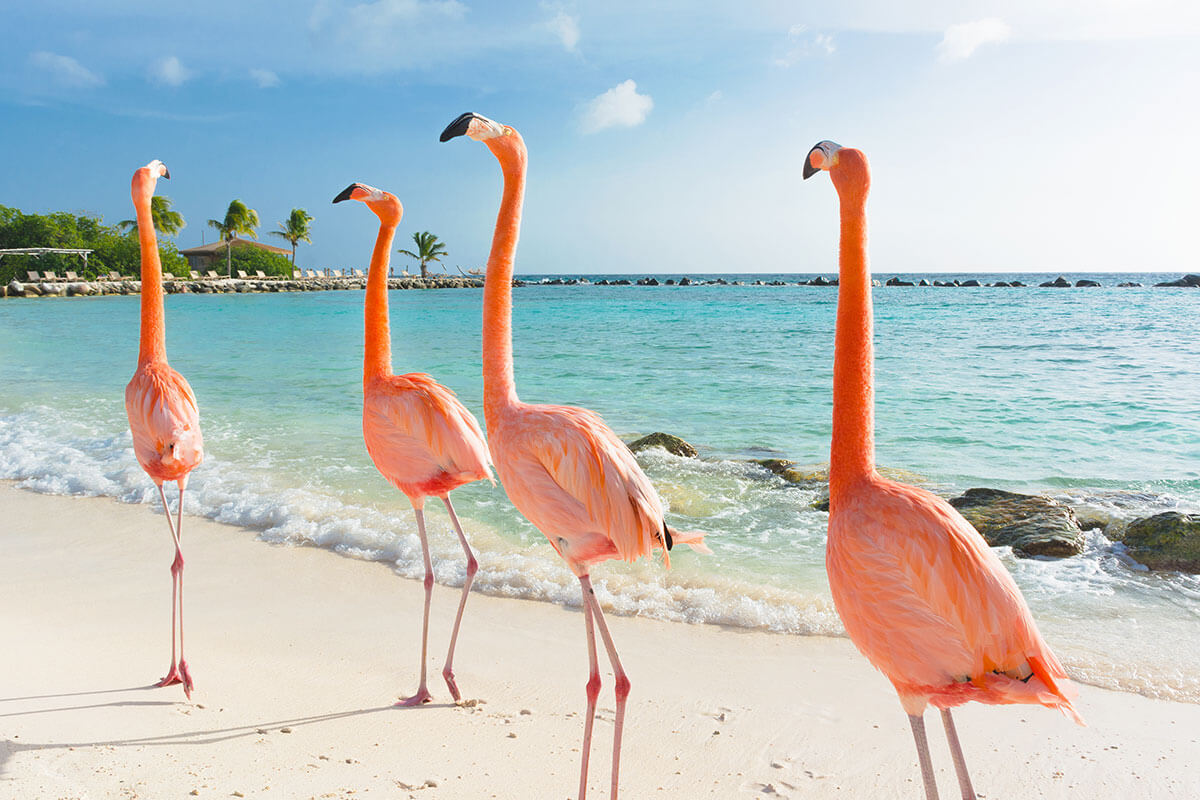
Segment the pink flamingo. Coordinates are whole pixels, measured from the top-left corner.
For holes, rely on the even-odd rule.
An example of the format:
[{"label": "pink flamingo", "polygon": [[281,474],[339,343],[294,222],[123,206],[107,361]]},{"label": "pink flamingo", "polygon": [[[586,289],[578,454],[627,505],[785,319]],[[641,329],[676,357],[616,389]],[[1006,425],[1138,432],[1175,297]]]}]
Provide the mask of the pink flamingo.
[{"label": "pink flamingo", "polygon": [[517,130],[468,112],[451,123],[440,136],[442,142],[464,134],[487,145],[502,167],[504,189],[485,277],[483,331],[484,409],[493,461],[511,502],[544,534],[580,580],[590,668],[580,781],[579,800],[586,797],[589,754],[596,702],[601,683],[597,660],[593,623],[598,626],[614,672],[616,707],[610,798],[617,798],[622,729],[630,681],[623,669],[589,578],[589,566],[616,557],[630,562],[661,547],[667,567],[673,542],[685,543],[702,552],[709,552],[699,532],[677,532],[666,525],[661,500],[629,450],[594,412],[574,407],[525,404],[518,399],[514,382],[511,331],[511,293],[514,257],[518,239],[526,174],[527,150]]},{"label": "pink flamingo", "polygon": [[[151,200],[159,177],[169,178],[169,172],[161,161],[155,160],[133,173],[131,192],[136,214],[141,260],[141,317],[138,367],[126,388],[125,401],[136,459],[158,487],[175,548],[175,556],[170,568],[172,576],[172,643],[171,666],[158,687],[181,683],[189,699],[194,683],[184,658],[183,639],[183,559],[181,551],[181,525],[184,493],[190,471],[203,461],[203,444],[196,398],[186,379],[168,365],[166,354],[162,271],[151,210]],[[164,481],[176,481],[179,491],[178,516],[173,524],[163,487]],[[178,619],[179,660],[175,658],[176,625]]]},{"label": "pink flamingo", "polygon": [[835,606],[855,646],[893,683],[912,726],[928,800],[936,800],[937,792],[922,716],[928,703],[940,709],[963,800],[976,798],[949,708],[971,701],[993,704],[1027,703],[1058,709],[1083,724],[1070,702],[1074,692],[1060,663],[1043,640],[1016,583],[977,531],[948,503],[929,492],[882,478],[875,470],[871,285],[866,249],[866,200],[870,184],[869,166],[863,153],[825,140],[808,152],[803,178],[827,169],[840,199],[841,232],[834,370],[833,419],[830,472],[830,515],[826,565]]},{"label": "pink flamingo", "polygon": [[478,422],[451,391],[424,374],[392,374],[387,286],[391,244],[404,210],[395,195],[355,182],[339,194],[332,202],[337,203],[349,199],[362,201],[380,218],[380,227],[369,268],[365,302],[365,348],[363,378],[363,435],[368,452],[380,473],[410,499],[416,519],[425,568],[420,683],[417,693],[396,705],[413,706],[429,702],[433,698],[427,688],[427,647],[430,605],[434,578],[423,514],[425,497],[438,497],[444,503],[467,558],[467,572],[442,674],[455,701],[461,699],[452,668],[454,652],[464,608],[478,565],[448,495],[450,491],[473,481],[491,479],[487,447]]}]

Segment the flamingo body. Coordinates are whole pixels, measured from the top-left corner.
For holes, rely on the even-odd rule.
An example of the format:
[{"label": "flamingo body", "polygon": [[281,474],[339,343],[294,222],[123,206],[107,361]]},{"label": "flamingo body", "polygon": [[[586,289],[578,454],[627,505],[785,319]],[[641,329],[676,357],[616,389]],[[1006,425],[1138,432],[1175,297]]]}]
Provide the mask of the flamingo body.
[{"label": "flamingo body", "polygon": [[893,683],[908,714],[919,714],[929,702],[942,709],[973,701],[995,704],[1032,703],[1058,709],[1078,719],[1062,686],[1067,674],[1043,640],[1016,583],[981,535],[946,501],[922,489],[871,476],[831,505],[826,565],[835,606],[854,644]]},{"label": "flamingo body", "polygon": [[429,496],[440,497],[467,483],[491,478],[487,447],[478,422],[450,390],[425,374],[412,373],[400,375],[379,375],[364,381],[363,434],[368,453],[380,473],[417,505]]},{"label": "flamingo body", "polygon": [[658,548],[664,551],[664,511],[660,498],[629,450],[597,414],[586,409],[552,405],[533,405],[517,402],[489,416],[489,444],[499,477],[515,507],[541,531],[564,559],[577,568],[614,558],[632,561]]},{"label": "flamingo body", "polygon": [[199,412],[194,393],[185,378],[162,360],[151,360],[140,364],[126,388],[125,401],[135,455],[139,463],[156,484],[184,480],[191,471],[203,461],[203,439],[199,424]]}]

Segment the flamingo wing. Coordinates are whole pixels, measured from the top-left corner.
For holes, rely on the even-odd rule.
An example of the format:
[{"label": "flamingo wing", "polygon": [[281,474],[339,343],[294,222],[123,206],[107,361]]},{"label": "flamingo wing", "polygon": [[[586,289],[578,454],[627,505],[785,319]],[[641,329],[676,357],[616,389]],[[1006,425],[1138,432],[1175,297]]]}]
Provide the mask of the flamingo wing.
[{"label": "flamingo wing", "polygon": [[203,439],[199,423],[199,411],[194,393],[184,377],[165,363],[151,362],[139,367],[126,389],[126,409],[132,435],[135,454],[142,467],[157,481],[178,480],[203,461]]},{"label": "flamingo wing", "polygon": [[489,455],[479,423],[450,390],[423,373],[389,376],[372,384],[365,393],[363,421],[364,437],[370,455],[382,474],[403,490],[447,475],[460,483],[491,478]]},{"label": "flamingo wing", "polygon": [[515,506],[533,522],[566,558],[582,564],[615,556],[630,561],[649,553],[654,546],[661,546],[664,514],[660,498],[628,449],[595,412],[566,406],[526,406],[520,416],[506,424],[500,437],[504,448],[504,484]]}]

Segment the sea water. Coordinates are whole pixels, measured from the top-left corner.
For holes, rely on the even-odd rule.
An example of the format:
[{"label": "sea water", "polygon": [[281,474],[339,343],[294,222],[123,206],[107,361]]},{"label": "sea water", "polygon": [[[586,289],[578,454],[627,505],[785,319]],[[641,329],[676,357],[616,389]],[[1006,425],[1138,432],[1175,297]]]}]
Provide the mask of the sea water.
[{"label": "sea water", "polygon": [[[827,515],[810,507],[820,489],[789,484],[748,460],[775,456],[814,465],[828,460],[836,289],[804,286],[527,286],[514,290],[515,373],[522,400],[591,407],[626,439],[658,429],[681,436],[701,450],[698,461],[651,450],[639,456],[679,528],[709,531],[711,557],[676,548],[669,572],[658,562],[606,563],[592,572],[599,594],[616,612],[799,634],[841,634],[823,569]],[[878,460],[947,495],[976,485],[1047,494],[1073,505],[1085,519],[1113,525],[1166,510],[1200,511],[1200,290],[1114,287],[1125,279],[1148,284],[1177,275],[1089,276],[1106,284],[1098,289],[885,287],[875,290]],[[232,295],[173,295],[166,298],[169,360],[192,384],[200,404],[207,456],[188,484],[186,511],[241,526],[266,542],[327,547],[345,555],[391,563],[400,577],[423,575],[411,506],[374,469],[361,440],[362,291]],[[133,457],[122,394],[137,360],[138,297],[0,301],[0,475],[30,490],[156,504],[158,494]],[[1073,674],[1085,682],[1200,703],[1200,577],[1146,570],[1097,530],[1080,558],[1026,559],[996,550],[1025,593],[1044,634]],[[502,488],[479,482],[452,494],[481,563],[476,586],[488,593],[579,605],[578,584],[542,537],[508,502]],[[480,291],[391,291],[393,357],[396,372],[426,371],[451,388],[481,420]],[[461,586],[466,566],[446,516],[435,503],[428,508],[438,582]],[[726,281],[795,280],[794,276],[725,275]],[[1036,283],[1055,276],[977,276]]]}]

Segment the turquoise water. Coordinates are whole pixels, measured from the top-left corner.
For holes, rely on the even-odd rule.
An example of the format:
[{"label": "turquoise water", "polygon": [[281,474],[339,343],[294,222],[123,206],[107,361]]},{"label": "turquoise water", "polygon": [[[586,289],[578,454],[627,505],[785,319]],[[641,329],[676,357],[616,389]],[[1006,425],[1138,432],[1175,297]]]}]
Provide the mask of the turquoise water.
[{"label": "turquoise water", "polygon": [[[711,531],[712,557],[676,551],[669,574],[657,564],[607,564],[594,571],[600,595],[619,612],[795,633],[841,633],[822,570],[826,515],[808,508],[816,492],[788,485],[743,459],[776,455],[809,464],[827,460],[835,289],[791,286],[601,287],[531,285],[515,290],[516,375],[522,399],[592,407],[626,438],[661,429],[681,436],[701,449],[701,462],[650,452],[639,458],[670,507],[673,525]],[[1073,505],[1084,519],[1114,525],[1166,509],[1200,510],[1200,291],[1173,289],[946,289],[889,287],[876,290],[878,462],[913,472],[946,494],[977,485],[1049,493]],[[394,562],[400,576],[420,575],[419,548],[407,501],[376,473],[362,445],[360,423],[361,291],[291,294],[169,296],[167,306],[170,362],[190,380],[200,402],[207,455],[189,487],[187,511],[248,527],[266,541],[327,547],[350,555]],[[152,485],[133,460],[122,397],[137,358],[137,297],[0,301],[0,475],[42,492],[109,495],[127,502],[157,502]],[[1083,556],[1062,561],[1017,559],[1002,549],[1050,642],[1081,680],[1153,695],[1199,701],[1200,578],[1146,572],[1097,531]],[[391,292],[395,369],[434,374],[481,417],[478,290]],[[453,498],[481,555],[480,589],[487,592],[576,604],[578,587],[538,532],[516,514],[500,488],[477,484],[457,491]],[[465,571],[445,515],[433,512],[431,533],[439,582],[460,585]],[[1095,276],[1110,286],[1128,276]]]}]

